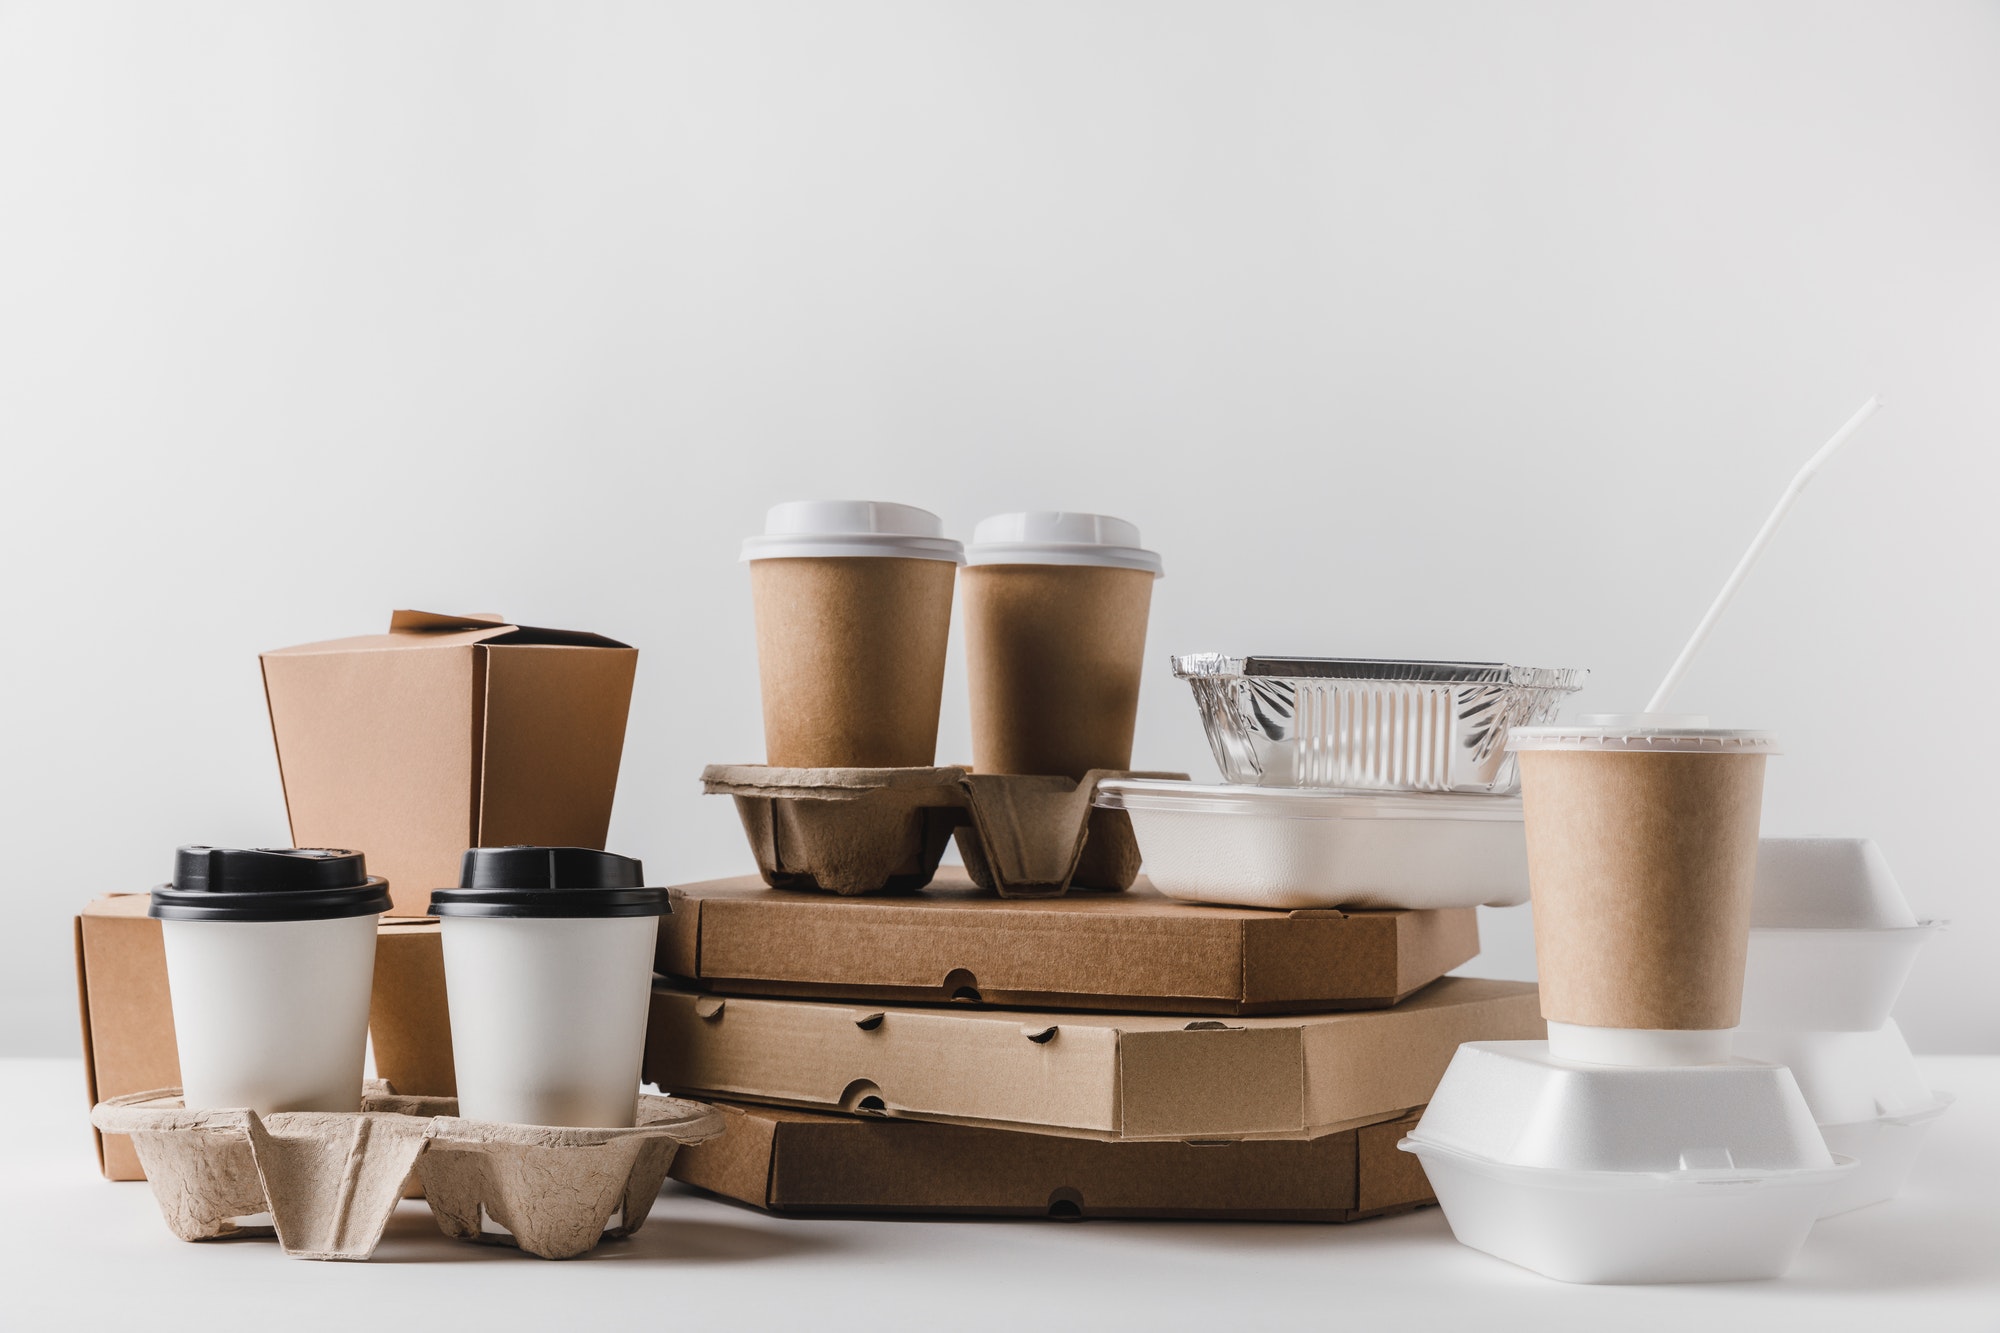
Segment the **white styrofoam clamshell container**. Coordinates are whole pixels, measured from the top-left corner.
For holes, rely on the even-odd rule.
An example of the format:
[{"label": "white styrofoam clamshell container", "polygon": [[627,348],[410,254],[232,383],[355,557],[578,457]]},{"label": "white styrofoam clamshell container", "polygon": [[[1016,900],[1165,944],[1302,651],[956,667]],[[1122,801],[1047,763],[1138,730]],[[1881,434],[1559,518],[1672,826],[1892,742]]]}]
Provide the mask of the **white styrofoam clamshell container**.
[{"label": "white styrofoam clamshell container", "polygon": [[1436,793],[1413,794],[1269,788],[1114,778],[1100,783],[1094,804],[1129,813],[1147,876],[1163,894],[1187,901],[1266,908],[1428,909],[1524,903],[1529,892],[1522,805],[1517,797]]},{"label": "white styrofoam clamshell container", "polygon": [[653,916],[582,918],[444,916],[441,931],[459,1109],[464,1118],[514,1124],[620,1129],[634,1125],[659,917]]},{"label": "white styrofoam clamshell container", "polygon": [[327,919],[256,921],[164,919],[161,924],[186,1107],[197,1109],[249,1108],[263,1115],[297,1111],[355,1112],[361,1102],[378,917],[373,914]]},{"label": "white styrofoam clamshell container", "polygon": [[1908,926],[1876,928],[1797,928],[1753,926],[1749,933],[1741,1022],[1745,1027],[1870,1033],[1885,1024],[1921,949],[1939,927],[1938,921]]},{"label": "white styrofoam clamshell container", "polygon": [[1760,838],[1751,918],[1752,927],[1867,929],[1882,930],[1917,926],[1917,920],[1879,848],[1867,838],[1809,836]]},{"label": "white styrofoam clamshell container", "polygon": [[1831,1195],[1854,1168],[1830,1154],[1788,1069],[1739,1059],[1715,1065],[1644,1068],[1589,1066],[1553,1058],[1544,1042],[1478,1042],[1461,1045],[1417,1127],[1399,1145],[1417,1155],[1459,1242],[1560,1281],[1595,1283],[1719,1281],[1776,1277],[1790,1265]]},{"label": "white styrofoam clamshell container", "polygon": [[1885,1023],[1921,949],[1941,923],[1918,921],[1879,848],[1865,837],[1767,837],[1760,840],[1741,1022],[1752,1029],[1873,1032]]},{"label": "white styrofoam clamshell container", "polygon": [[1749,1058],[1786,1064],[1792,1071],[1830,1149],[1857,1160],[1857,1169],[1828,1203],[1828,1215],[1890,1199],[1900,1190],[1934,1121],[1952,1103],[1950,1095],[1930,1089],[1897,1025],[1890,1021],[1874,1032],[1811,1032],[1744,1029],[1737,1032],[1737,1052]]}]

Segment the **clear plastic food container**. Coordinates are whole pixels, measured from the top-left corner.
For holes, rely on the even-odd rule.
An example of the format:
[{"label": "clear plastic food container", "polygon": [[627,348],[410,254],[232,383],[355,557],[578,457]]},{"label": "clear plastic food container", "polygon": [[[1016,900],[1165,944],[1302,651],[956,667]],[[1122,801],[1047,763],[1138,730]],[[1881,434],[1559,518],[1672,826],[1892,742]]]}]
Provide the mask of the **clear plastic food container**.
[{"label": "clear plastic food container", "polygon": [[1266,786],[1416,792],[1511,793],[1518,789],[1517,762],[1505,745],[1511,728],[1553,721],[1562,698],[1583,686],[1586,670],[1519,667],[1500,663],[1391,661],[1358,659],[1257,657],[1208,653],[1173,657],[1175,675],[1189,682],[1225,782]]},{"label": "clear plastic food container", "polygon": [[1529,893],[1522,803],[1519,798],[1278,789],[1115,778],[1100,782],[1094,804],[1129,814],[1145,872],[1159,892],[1186,901],[1280,909],[1335,907],[1370,909],[1428,909],[1524,903]]}]

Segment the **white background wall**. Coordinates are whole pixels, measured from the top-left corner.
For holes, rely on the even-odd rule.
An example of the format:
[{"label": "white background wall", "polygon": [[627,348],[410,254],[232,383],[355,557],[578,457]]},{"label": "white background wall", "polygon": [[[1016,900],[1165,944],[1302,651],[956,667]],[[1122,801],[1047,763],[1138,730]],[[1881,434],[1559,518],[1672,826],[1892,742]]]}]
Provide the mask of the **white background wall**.
[{"label": "white background wall", "polygon": [[[2000,909],[1995,906],[1996,441],[2000,434],[2000,8],[1991,3],[735,3],[713,4],[0,4],[0,447],[4,452],[6,926],[0,932],[0,1052],[75,1049],[67,917],[90,896],[163,879],[176,843],[283,844],[285,820],[257,676],[258,649],[382,628],[392,607],[481,610],[624,637],[644,650],[612,840],[666,881],[740,872],[746,855],[728,803],[696,794],[700,766],[761,753],[747,587],[736,545],[781,498],[885,497],[934,507],[960,536],[988,511],[1049,506],[1128,514],[1163,553],[1138,762],[1212,773],[1194,713],[1164,659],[1181,650],[1483,657],[1595,668],[1579,711],[1638,706],[1794,467],[1871,391],[1891,406],[1810,493],[1677,702],[1784,734],[1769,784],[1766,830],[1878,837],[1922,913],[1956,920],[1925,958],[1900,1011],[1921,1049],[2000,1051]],[[1489,919],[1486,968],[1532,968],[1525,908]],[[968,753],[962,667],[948,685],[943,755]]]}]

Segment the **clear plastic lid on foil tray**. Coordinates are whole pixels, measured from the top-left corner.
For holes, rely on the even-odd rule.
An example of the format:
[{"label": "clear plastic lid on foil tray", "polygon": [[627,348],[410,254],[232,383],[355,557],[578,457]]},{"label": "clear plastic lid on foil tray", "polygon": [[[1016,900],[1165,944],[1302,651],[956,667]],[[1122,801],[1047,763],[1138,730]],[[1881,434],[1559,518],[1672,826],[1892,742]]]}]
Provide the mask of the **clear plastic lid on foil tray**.
[{"label": "clear plastic lid on foil tray", "polygon": [[1522,667],[1502,663],[1261,656],[1208,653],[1173,657],[1174,673],[1188,682],[1224,781],[1256,786],[1440,793],[1509,794],[1518,787],[1517,762],[1505,744],[1510,728],[1553,722],[1562,699],[1581,686],[1587,674],[1583,669]]},{"label": "clear plastic lid on foil tray", "polygon": [[1522,822],[1524,805],[1518,796],[1445,793],[1407,793],[1372,790],[1349,791],[1319,788],[1274,788],[1232,784],[1204,785],[1181,781],[1145,779],[1106,779],[1099,784],[1093,802],[1099,808],[1298,819],[1405,819]]},{"label": "clear plastic lid on foil tray", "polygon": [[1586,669],[1521,667],[1502,663],[1306,657],[1255,656],[1210,653],[1173,656],[1171,662],[1176,678],[1257,677],[1362,680],[1405,683],[1450,684],[1492,684],[1570,692],[1581,688],[1588,673]]}]

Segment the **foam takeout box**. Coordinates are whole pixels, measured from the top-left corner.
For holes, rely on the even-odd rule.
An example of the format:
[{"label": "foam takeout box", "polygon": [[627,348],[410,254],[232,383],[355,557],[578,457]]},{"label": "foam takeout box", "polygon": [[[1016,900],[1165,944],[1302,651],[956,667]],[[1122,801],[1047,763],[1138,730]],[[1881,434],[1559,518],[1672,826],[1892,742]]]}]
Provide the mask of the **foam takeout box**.
[{"label": "foam takeout box", "polygon": [[1119,1139],[1311,1137],[1366,1124],[1426,1103],[1461,1041],[1540,1037],[1544,1031],[1534,984],[1448,976],[1393,1008],[1290,1016],[1232,1016],[1227,1018],[872,1006],[712,995],[655,985],[644,1077],[675,1094]]},{"label": "foam takeout box", "polygon": [[520,626],[486,615],[454,616],[405,610],[393,613],[388,633],[309,644],[262,653],[263,679],[295,846],[352,849],[366,854],[370,871],[388,880],[396,914],[422,916],[432,889],[457,883],[460,856],[467,847],[521,844],[602,848],[607,834],[638,653],[626,644],[591,633]]},{"label": "foam takeout box", "polygon": [[1053,899],[1000,899],[982,892],[960,871],[948,867],[924,890],[888,897],[805,894],[766,887],[755,875],[675,887],[672,914],[662,919],[656,970],[718,993],[905,1002],[980,1002],[1013,1007],[1225,1014],[1384,1007],[1403,999],[1479,953],[1477,917],[1471,908],[1430,911],[1263,910],[1193,906],[1168,900],[1141,878],[1123,895],[1073,894]]},{"label": "foam takeout box", "polygon": [[728,1127],[726,1134],[675,1155],[670,1174],[687,1184],[780,1214],[882,1214],[1105,1218],[1147,1218],[1343,1222],[1408,1211],[1433,1201],[1419,1164],[1395,1147],[1417,1122],[1415,1111],[1356,1129],[1304,1139],[1121,1142],[877,1117],[857,1117],[726,1102],[715,1107]]}]

